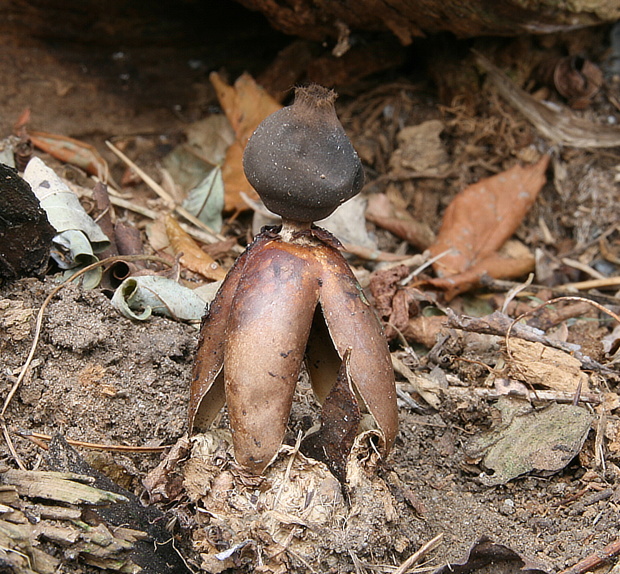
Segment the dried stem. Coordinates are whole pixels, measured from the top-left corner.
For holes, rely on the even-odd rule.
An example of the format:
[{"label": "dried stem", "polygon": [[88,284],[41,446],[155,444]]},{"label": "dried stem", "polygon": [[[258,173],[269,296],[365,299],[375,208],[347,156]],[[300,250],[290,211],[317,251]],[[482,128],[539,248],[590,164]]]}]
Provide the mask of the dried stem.
[{"label": "dried stem", "polygon": [[[150,453],[155,453],[162,452],[175,445],[165,445],[149,447],[145,446],[115,445],[87,442],[69,439],[65,439],[67,443],[73,446],[88,449],[115,452]],[[19,431],[16,435],[30,440],[42,448],[48,449],[47,443],[53,440],[51,436],[43,433],[24,431]]]},{"label": "dried stem", "polygon": [[[617,314],[596,302],[582,297],[570,296],[562,296],[549,300],[538,306],[523,313],[513,320],[508,329],[505,336],[506,346],[507,353],[510,359],[514,361],[510,348],[510,336],[513,329],[522,319],[535,313],[542,308],[563,301],[575,301],[587,303],[602,312],[613,318],[616,322],[620,324],[620,318]],[[579,359],[582,363],[583,366],[583,360]]]},{"label": "dried stem", "polygon": [[562,571],[558,574],[583,574],[592,570],[600,566],[612,558],[620,554],[620,538],[619,538],[599,551],[587,557],[571,567]]},{"label": "dried stem", "polygon": [[280,233],[282,240],[286,242],[292,242],[295,235],[310,229],[312,222],[302,222],[283,218],[282,223],[282,227]]},{"label": "dried stem", "polygon": [[443,533],[441,533],[426,543],[399,566],[392,574],[404,574],[416,563],[427,554],[439,546],[443,539]]},{"label": "dried stem", "polygon": [[[212,229],[181,206],[177,205],[172,196],[132,161],[122,152],[110,142],[105,142],[109,149],[127,165],[133,169],[141,178],[168,206],[211,237],[211,242],[221,241],[225,241],[226,238]],[[238,246],[237,252],[242,249]]]}]

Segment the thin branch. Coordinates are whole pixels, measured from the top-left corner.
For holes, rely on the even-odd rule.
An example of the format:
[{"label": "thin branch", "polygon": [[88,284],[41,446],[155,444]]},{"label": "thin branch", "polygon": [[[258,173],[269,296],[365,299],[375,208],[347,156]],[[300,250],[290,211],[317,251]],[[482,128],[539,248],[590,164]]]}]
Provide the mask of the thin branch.
[{"label": "thin branch", "polygon": [[[211,242],[225,241],[226,238],[212,229],[188,211],[183,207],[176,204],[174,198],[144,171],[115,146],[110,141],[105,141],[108,148],[128,166],[138,174],[141,178],[160,198],[166,202],[167,206],[175,211],[211,237]],[[239,245],[233,248],[237,253],[243,250]]]},{"label": "thin branch", "polygon": [[[594,301],[582,297],[574,296],[562,296],[547,301],[542,304],[523,313],[513,320],[505,334],[506,346],[507,354],[510,359],[514,361],[509,345],[510,335],[515,325],[519,323],[522,319],[535,313],[539,310],[549,305],[564,301],[569,301],[584,302],[596,308],[600,311],[612,317],[616,322],[620,324],[620,318],[616,313]],[[590,362],[596,363],[591,359],[580,354],[580,358],[575,351],[574,354],[582,364],[583,368],[589,368],[584,365],[584,358]],[[601,365],[594,370],[601,371],[604,367]]]},{"label": "thin branch", "polygon": [[[73,446],[89,449],[116,452],[149,453],[153,453],[162,452],[175,445],[163,445],[154,447],[142,446],[120,445],[114,445],[98,443],[93,443],[70,439],[65,439],[67,443]],[[31,440],[40,446],[43,446],[39,443],[47,443],[52,440],[52,436],[43,433],[24,431],[20,431],[15,434],[21,437]]]},{"label": "thin branch", "polygon": [[592,554],[571,567],[560,572],[559,574],[584,574],[595,569],[620,553],[620,538],[618,538],[613,542],[606,546],[601,550]]},{"label": "thin branch", "polygon": [[416,563],[427,554],[439,546],[443,539],[443,533],[441,533],[434,538],[426,543],[418,550],[403,562],[392,574],[404,574]]}]

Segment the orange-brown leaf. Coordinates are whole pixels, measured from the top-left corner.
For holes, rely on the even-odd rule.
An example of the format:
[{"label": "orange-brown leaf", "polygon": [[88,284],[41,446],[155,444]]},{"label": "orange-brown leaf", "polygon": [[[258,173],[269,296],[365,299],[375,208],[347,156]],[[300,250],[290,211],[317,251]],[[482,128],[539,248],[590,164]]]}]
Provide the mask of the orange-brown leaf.
[{"label": "orange-brown leaf", "polygon": [[480,279],[484,274],[496,279],[511,279],[521,277],[532,271],[535,265],[534,256],[528,257],[511,258],[498,253],[494,253],[463,272],[450,276],[432,279],[428,283],[434,287],[444,290],[446,299],[450,300],[460,293],[467,291],[479,285]]},{"label": "orange-brown leaf", "polygon": [[389,231],[422,251],[426,249],[436,240],[433,232],[427,223],[416,219],[404,209],[399,208],[392,203],[386,194],[375,194],[369,197],[368,206],[366,212],[366,219],[371,222]]},{"label": "orange-brown leaf", "polygon": [[170,215],[166,217],[166,230],[170,244],[176,253],[182,253],[180,263],[190,270],[200,274],[206,278],[214,281],[223,279],[227,274],[222,268],[212,257],[202,250],[192,238],[183,230],[175,219]]},{"label": "orange-brown leaf", "polygon": [[244,210],[248,207],[242,198],[241,191],[252,197],[257,197],[255,192],[245,177],[242,164],[243,151],[248,140],[256,128],[267,116],[281,108],[281,105],[259,86],[249,74],[242,74],[235,82],[233,86],[229,85],[215,71],[209,76],[221,106],[235,132],[236,143],[229,147],[222,172],[225,189],[225,211],[231,211]]},{"label": "orange-brown leaf", "polygon": [[96,176],[103,181],[107,181],[109,171],[107,163],[97,150],[91,145],[69,137],[43,132],[29,132],[29,136],[34,146],[62,161],[80,167],[90,174]]},{"label": "orange-brown leaf", "polygon": [[485,273],[497,278],[511,276],[529,266],[531,262],[507,259],[496,253],[514,233],[533,204],[546,179],[545,172],[550,156],[543,156],[539,162],[527,167],[517,166],[497,175],[482,180],[460,192],[446,210],[437,241],[429,248],[433,256],[449,251],[432,266],[440,279],[432,283],[439,287],[446,288],[448,284],[453,295],[466,290],[477,283],[478,279]]},{"label": "orange-brown leaf", "polygon": [[222,171],[222,179],[224,183],[225,200],[224,203],[224,211],[228,212],[248,209],[248,205],[244,200],[241,194],[244,193],[251,199],[256,201],[259,200],[259,196],[247,179],[242,164],[243,152],[244,148],[236,139],[228,148],[226,154]]}]

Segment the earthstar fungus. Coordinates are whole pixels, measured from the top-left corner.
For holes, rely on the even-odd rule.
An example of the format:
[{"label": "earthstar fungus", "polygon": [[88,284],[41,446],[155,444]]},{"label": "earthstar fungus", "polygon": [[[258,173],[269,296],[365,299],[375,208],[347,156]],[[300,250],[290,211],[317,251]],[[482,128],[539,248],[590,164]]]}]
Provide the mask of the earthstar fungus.
[{"label": "earthstar fungus", "polygon": [[362,165],[335,113],[333,92],[315,85],[297,89],[294,104],[272,114],[260,124],[247,144],[243,162],[246,175],[269,209],[283,216],[282,228],[265,228],[233,265],[203,320],[191,387],[189,414],[189,430],[205,431],[227,402],[236,461],[251,473],[261,474],[278,453],[284,437],[300,370],[304,360],[316,395],[322,406],[320,429],[303,440],[302,451],[327,463],[338,478],[345,479],[346,462],[361,421],[370,418],[379,451],[384,455],[390,450],[397,432],[397,411],[394,378],[388,346],[379,322],[342,254],[337,238],[310,223],[328,216],[342,203],[357,194],[363,185]]}]

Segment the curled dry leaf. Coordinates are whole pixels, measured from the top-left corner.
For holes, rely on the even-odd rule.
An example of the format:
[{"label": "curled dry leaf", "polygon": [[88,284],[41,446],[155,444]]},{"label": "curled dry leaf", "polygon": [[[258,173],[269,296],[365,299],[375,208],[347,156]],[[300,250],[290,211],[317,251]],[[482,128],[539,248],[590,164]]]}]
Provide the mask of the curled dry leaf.
[{"label": "curled dry leaf", "polygon": [[183,286],[171,279],[154,275],[127,277],[115,291],[112,300],[112,306],[126,317],[136,320],[143,321],[147,320],[153,313],[166,316],[179,321],[199,322],[204,313],[206,301],[193,290]]},{"label": "curled dry leaf", "polygon": [[559,94],[565,98],[573,109],[583,109],[589,106],[593,98],[600,90],[604,83],[603,72],[592,62],[582,57],[573,55],[559,58],[553,57],[542,62],[538,68],[536,75],[542,83],[555,88]]},{"label": "curled dry leaf", "polygon": [[399,283],[409,275],[409,268],[403,264],[391,268],[375,271],[370,277],[370,290],[374,299],[375,308],[384,325],[387,339],[393,339],[407,326],[409,319],[409,308],[410,302],[406,292]]},{"label": "curled dry leaf", "polygon": [[243,152],[249,138],[260,123],[269,115],[281,108],[281,105],[259,86],[249,74],[242,74],[235,82],[233,86],[229,85],[215,71],[209,76],[220,103],[235,133],[235,140],[228,148],[222,170],[222,175],[226,192],[225,199],[225,211],[239,211],[247,209],[247,205],[242,196],[242,192],[255,199],[256,194],[244,174],[242,163]]},{"label": "curled dry leaf", "polygon": [[554,70],[554,84],[559,93],[566,98],[573,109],[584,109],[590,104],[592,99],[600,90],[604,82],[603,74],[599,67],[589,60],[583,58],[578,56],[568,56],[559,60],[556,64]]},{"label": "curled dry leaf", "polygon": [[108,181],[109,170],[107,162],[101,155],[97,149],[91,145],[69,137],[45,132],[38,132],[29,132],[29,136],[33,144],[39,149],[62,161],[79,167],[83,169],[88,173],[95,176],[104,182]]},{"label": "curled dry leaf", "polygon": [[224,279],[226,273],[214,259],[199,247],[197,243],[183,230],[175,219],[170,214],[165,219],[166,227],[166,231],[171,245],[176,254],[181,253],[180,263],[190,270],[202,275],[209,280],[216,281]]},{"label": "curled dry leaf", "polygon": [[468,187],[457,195],[446,210],[437,240],[430,248],[433,257],[449,251],[432,265],[439,278],[430,281],[431,285],[445,290],[448,299],[476,285],[485,273],[495,278],[517,277],[532,270],[535,261],[531,255],[519,258],[507,258],[498,251],[516,230],[534,202],[545,181],[545,173],[550,157],[545,155],[536,164],[526,167],[517,165],[507,171],[482,180]]}]

